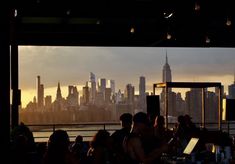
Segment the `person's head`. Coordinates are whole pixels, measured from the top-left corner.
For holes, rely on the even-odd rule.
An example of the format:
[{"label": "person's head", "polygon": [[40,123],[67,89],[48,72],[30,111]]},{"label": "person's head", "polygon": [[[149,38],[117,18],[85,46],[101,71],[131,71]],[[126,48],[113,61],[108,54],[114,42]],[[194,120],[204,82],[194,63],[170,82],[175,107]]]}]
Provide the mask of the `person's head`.
[{"label": "person's head", "polygon": [[66,131],[64,130],[57,130],[53,132],[49,138],[48,144],[48,148],[53,150],[54,151],[64,151],[68,150],[68,147],[70,142],[69,137]]},{"label": "person's head", "polygon": [[163,116],[161,115],[157,116],[156,116],[155,120],[154,127],[164,127],[165,123],[165,120]]},{"label": "person's head", "polygon": [[100,146],[107,146],[107,142],[109,142],[110,138],[110,133],[106,130],[100,129],[100,131],[99,129],[95,135],[94,135],[92,140],[91,142],[91,146],[94,148]]},{"label": "person's head", "polygon": [[133,117],[133,121],[135,129],[136,127],[140,130],[141,130],[149,125],[149,120],[147,114],[143,112],[140,112],[136,113]]},{"label": "person's head", "polygon": [[124,127],[131,128],[132,122],[133,117],[132,114],[128,113],[124,113],[120,116],[119,120],[120,119],[122,127]]},{"label": "person's head", "polygon": [[83,137],[80,135],[78,135],[75,140],[76,144],[77,143],[83,142]]},{"label": "person's head", "polygon": [[190,115],[186,114],[185,113],[184,118],[186,122],[186,123],[190,123],[192,118]]},{"label": "person's head", "polygon": [[185,117],[183,115],[179,115],[177,119],[178,119],[178,123],[183,125],[184,123],[185,125]]},{"label": "person's head", "polygon": [[24,146],[21,145],[22,148],[23,146],[25,150],[26,149],[30,151],[33,151],[31,150],[35,149],[35,144],[33,134],[31,130],[30,130],[28,126],[26,126],[22,121],[19,125],[12,129],[11,134],[10,132],[11,142],[14,144],[18,145],[19,144],[23,144],[24,142]]}]

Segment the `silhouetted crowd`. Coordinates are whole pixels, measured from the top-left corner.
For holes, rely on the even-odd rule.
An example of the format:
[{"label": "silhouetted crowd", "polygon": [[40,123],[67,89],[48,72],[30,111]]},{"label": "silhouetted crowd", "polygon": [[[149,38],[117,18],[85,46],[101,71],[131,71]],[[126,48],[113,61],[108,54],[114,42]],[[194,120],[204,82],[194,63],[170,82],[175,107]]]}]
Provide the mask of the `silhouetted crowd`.
[{"label": "silhouetted crowd", "polygon": [[[192,122],[192,118],[188,115],[184,115],[178,116],[178,121],[173,130],[166,129],[164,116],[157,116],[153,125],[150,123],[148,115],[143,112],[139,112],[133,115],[129,113],[125,113],[120,116],[120,122],[122,127],[111,134],[111,133],[103,129],[98,130],[90,142],[83,142],[83,136],[79,135],[78,134],[74,142],[70,141],[68,134],[65,130],[56,130],[51,134],[45,147],[37,145],[34,141],[33,135],[29,128],[22,123],[16,128],[11,131],[11,148],[10,152],[11,154],[10,163],[13,164],[150,164],[161,163],[162,154],[181,155],[184,149],[192,137],[201,137],[202,131]],[[196,151],[200,151],[205,149],[204,145],[201,141]]]}]

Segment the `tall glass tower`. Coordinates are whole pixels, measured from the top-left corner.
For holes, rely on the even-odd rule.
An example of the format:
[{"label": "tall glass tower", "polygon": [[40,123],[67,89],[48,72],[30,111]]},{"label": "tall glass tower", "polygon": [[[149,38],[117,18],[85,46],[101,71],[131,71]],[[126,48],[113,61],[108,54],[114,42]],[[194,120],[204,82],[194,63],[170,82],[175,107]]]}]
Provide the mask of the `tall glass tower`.
[{"label": "tall glass tower", "polygon": [[232,99],[235,99],[235,73],[234,76],[234,83],[228,86],[228,90],[229,94],[228,97]]},{"label": "tall glass tower", "polygon": [[94,73],[92,72],[90,72],[90,82],[89,80],[90,86],[90,100],[89,103],[90,101],[93,105],[95,101],[96,91],[96,78]]},{"label": "tall glass tower", "polygon": [[146,109],[146,81],[144,76],[140,76],[139,81],[139,105],[141,109],[143,112],[147,112]]},{"label": "tall glass tower", "polygon": [[40,76],[37,76],[37,105],[38,109],[42,108],[44,104],[44,100],[43,102],[44,98],[44,88],[43,84],[41,84],[40,80]]}]

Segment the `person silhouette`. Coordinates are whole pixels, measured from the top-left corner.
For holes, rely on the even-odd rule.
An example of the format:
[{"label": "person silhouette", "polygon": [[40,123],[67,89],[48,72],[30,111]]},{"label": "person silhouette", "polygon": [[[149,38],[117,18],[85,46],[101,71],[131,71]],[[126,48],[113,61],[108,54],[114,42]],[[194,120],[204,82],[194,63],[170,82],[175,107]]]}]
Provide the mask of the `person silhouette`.
[{"label": "person silhouette", "polygon": [[150,122],[146,113],[142,112],[137,112],[133,117],[133,127],[131,132],[129,136],[127,138],[126,137],[124,150],[127,155],[129,159],[128,163],[136,164],[143,163],[150,163],[148,164],[158,163],[163,152],[167,151],[168,149],[168,145],[166,144],[160,145],[162,146],[157,147],[152,127],[149,126]]},{"label": "person silhouette", "polygon": [[87,154],[88,148],[87,144],[83,141],[83,137],[81,135],[77,135],[77,136],[74,143],[72,145],[71,143],[70,150],[80,162],[81,163],[85,163],[86,156]]},{"label": "person silhouette", "polygon": [[79,160],[69,151],[69,146],[70,142],[69,137],[66,131],[64,130],[59,130],[61,129],[54,131],[49,138],[48,143],[48,147],[43,157],[42,164],[49,164],[53,163],[58,164],[79,164]]},{"label": "person silhouette", "polygon": [[122,128],[115,131],[111,136],[113,140],[113,144],[114,150],[117,156],[118,156],[117,161],[118,159],[120,164],[121,163],[125,162],[125,159],[123,147],[123,142],[126,136],[127,137],[129,135],[132,127],[132,118],[133,118],[132,114],[128,113],[124,113],[119,117],[121,124]]}]

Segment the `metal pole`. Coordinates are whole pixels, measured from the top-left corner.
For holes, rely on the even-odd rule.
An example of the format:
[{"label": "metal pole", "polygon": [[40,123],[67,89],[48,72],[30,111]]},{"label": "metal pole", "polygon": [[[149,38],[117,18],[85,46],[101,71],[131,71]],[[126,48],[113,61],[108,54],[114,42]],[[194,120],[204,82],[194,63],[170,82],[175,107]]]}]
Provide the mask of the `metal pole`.
[{"label": "metal pole", "polygon": [[153,95],[155,95],[155,86],[157,85],[153,84]]},{"label": "metal pole", "polygon": [[201,126],[203,128],[205,128],[205,88],[202,88],[202,106],[201,111],[202,109],[201,113],[202,111],[201,115],[202,113],[202,119],[201,117],[202,121]]},{"label": "metal pole", "polygon": [[219,86],[218,100],[218,129],[221,130],[221,115],[222,101],[222,97],[221,93],[222,95],[221,90],[221,86]]},{"label": "metal pole", "polygon": [[165,126],[167,130],[168,128],[168,88],[166,85],[165,90]]}]

